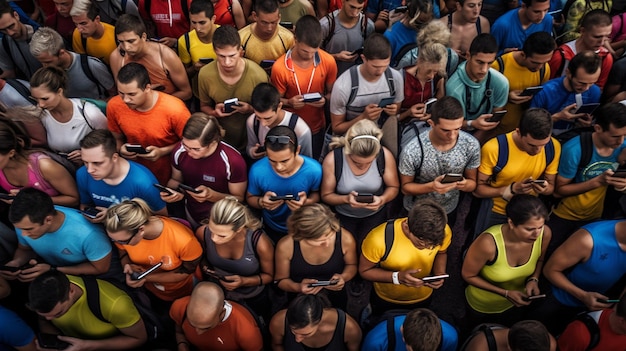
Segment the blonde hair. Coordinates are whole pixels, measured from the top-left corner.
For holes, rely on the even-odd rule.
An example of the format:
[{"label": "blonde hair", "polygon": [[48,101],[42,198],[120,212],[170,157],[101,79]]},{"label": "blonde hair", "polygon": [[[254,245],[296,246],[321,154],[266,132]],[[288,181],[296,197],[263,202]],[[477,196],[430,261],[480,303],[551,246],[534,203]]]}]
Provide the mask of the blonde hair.
[{"label": "blonde hair", "polygon": [[250,210],[245,205],[241,203],[233,196],[226,196],[226,197],[214,203],[211,210],[210,217],[211,222],[217,225],[232,225],[232,230],[237,231],[242,228],[245,227],[249,229],[256,229],[260,228],[261,224],[259,220],[251,214]]},{"label": "blonde hair", "polygon": [[134,198],[131,200],[126,200],[109,208],[104,221],[105,227],[107,232],[118,232],[123,230],[136,231],[143,225],[147,223],[153,214],[150,208],[146,202],[139,198]]},{"label": "blonde hair", "polygon": [[314,239],[319,238],[331,231],[336,232],[341,229],[339,221],[333,212],[325,205],[318,203],[305,205],[294,211],[288,218],[287,223],[288,232],[293,235],[293,239],[296,241],[307,239]]},{"label": "blonde hair", "polygon": [[449,47],[451,33],[446,24],[436,20],[430,22],[420,30],[416,38],[417,44],[420,52],[419,55],[422,55],[421,51],[423,46],[430,43],[438,43],[442,44],[446,47]]},{"label": "blonde hair", "polygon": [[350,127],[344,136],[340,137],[333,137],[332,141],[329,146],[330,151],[331,149],[342,147],[344,148],[344,154],[349,155],[351,154],[360,157],[369,157],[378,154],[381,149],[381,145],[380,141],[383,135],[382,131],[372,120],[360,120]]},{"label": "blonde hair", "polygon": [[445,45],[438,43],[430,42],[423,45],[419,50],[419,54],[417,58],[418,63],[428,63],[439,64],[440,68],[438,73],[444,77],[447,75],[445,70],[448,59],[448,53],[447,49]]}]

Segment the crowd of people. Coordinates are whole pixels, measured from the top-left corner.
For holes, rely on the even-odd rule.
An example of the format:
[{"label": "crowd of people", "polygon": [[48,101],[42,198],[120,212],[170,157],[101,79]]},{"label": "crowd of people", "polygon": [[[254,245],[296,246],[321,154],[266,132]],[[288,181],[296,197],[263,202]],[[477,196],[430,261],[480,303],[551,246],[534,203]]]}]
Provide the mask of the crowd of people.
[{"label": "crowd of people", "polygon": [[[0,1],[0,350],[300,350],[523,351],[626,350],[626,46],[625,7],[621,1],[560,0],[52,0]],[[463,302],[460,312],[440,314],[448,305],[438,294]]]}]

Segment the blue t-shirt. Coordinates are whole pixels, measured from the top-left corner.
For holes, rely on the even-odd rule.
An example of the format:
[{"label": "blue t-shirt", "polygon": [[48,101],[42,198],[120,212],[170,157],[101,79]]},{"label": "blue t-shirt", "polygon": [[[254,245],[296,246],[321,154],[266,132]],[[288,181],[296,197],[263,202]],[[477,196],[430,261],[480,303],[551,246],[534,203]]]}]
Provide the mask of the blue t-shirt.
[{"label": "blue t-shirt", "polygon": [[392,50],[392,66],[395,66],[395,62],[402,57],[397,57],[398,54],[406,45],[413,44],[413,47],[417,46],[416,41],[417,31],[413,27],[409,27],[405,26],[402,22],[398,21],[385,31],[384,35],[390,42]]},{"label": "blue t-shirt", "polygon": [[493,24],[490,32],[495,38],[498,44],[499,51],[498,56],[503,54],[504,49],[511,48],[516,48],[521,49],[528,36],[536,32],[544,31],[550,33],[552,32],[553,20],[552,15],[546,14],[542,22],[538,24],[532,23],[525,29],[523,29],[518,13],[519,9],[515,8],[507,12],[497,19]]},{"label": "blue t-shirt", "polygon": [[561,153],[558,170],[559,175],[567,179],[574,179],[574,183],[580,183],[589,180],[598,176],[608,169],[614,169],[614,163],[617,162],[617,158],[621,152],[626,146],[626,140],[622,145],[615,149],[611,155],[607,156],[600,156],[594,146],[591,159],[588,165],[578,172],[578,163],[580,162],[582,155],[580,136],[576,136],[562,145]]},{"label": "blue t-shirt", "polygon": [[0,305],[0,351],[9,351],[14,350],[14,347],[22,347],[30,343],[34,339],[35,335],[32,329],[14,312]]},{"label": "blue t-shirt", "polygon": [[151,171],[144,166],[132,161],[128,161],[130,166],[128,173],[122,182],[116,185],[110,185],[101,180],[95,180],[92,176],[88,174],[86,167],[82,167],[78,170],[76,175],[81,204],[93,205],[108,208],[111,206],[136,197],[145,200],[153,211],[158,211],[162,209],[166,206],[165,202],[160,198],[159,190],[152,185],[159,182]]},{"label": "blue t-shirt", "polygon": [[[401,0],[373,0],[369,0],[366,11],[368,13],[377,14],[381,11],[386,9],[390,11],[398,7],[403,5]],[[440,7],[438,1],[431,0],[432,7],[434,18],[440,18]],[[382,1],[382,8],[381,5],[381,1]]]},{"label": "blue t-shirt", "polygon": [[[619,220],[612,220],[608,221],[599,221],[581,227],[590,233],[593,240],[593,246],[591,254],[587,261],[576,264],[566,275],[569,281],[579,288],[585,291],[593,291],[603,294],[619,280],[626,272],[626,251],[621,249],[616,237],[615,227]],[[557,287],[553,287],[553,293],[556,299],[561,303],[568,306],[579,307],[585,306],[583,303],[565,291]]]},{"label": "blue t-shirt", "polygon": [[22,230],[17,228],[16,231],[19,244],[25,246],[30,247],[35,253],[43,258],[45,262],[57,266],[71,266],[89,261],[94,262],[101,260],[111,252],[111,243],[102,226],[89,222],[78,210],[60,206],[55,206],[55,209],[65,215],[64,221],[59,229],[53,232],[46,233],[37,239],[33,239],[22,235]]},{"label": "blue t-shirt", "polygon": [[[289,177],[283,177],[279,175],[273,170],[267,157],[263,157],[252,166],[249,173],[249,182],[247,191],[254,196],[263,196],[267,191],[271,191],[275,193],[279,196],[290,195],[295,195],[302,191],[306,192],[308,195],[315,191],[319,191],[322,175],[322,168],[319,162],[305,156],[300,156],[305,160],[298,171]],[[291,212],[286,204],[283,204],[276,209],[272,211],[264,209],[262,213],[265,225],[269,226],[273,230],[284,233],[287,233],[286,221]]]},{"label": "blue t-shirt", "polygon": [[[362,344],[361,351],[388,351],[387,321],[383,321],[374,327],[366,336]],[[458,342],[458,335],[456,329],[446,322],[440,319],[440,323],[442,328],[442,341],[440,351],[456,351]],[[400,315],[395,317],[394,318],[394,326],[396,342],[396,347],[393,351],[406,351],[406,345],[402,337],[400,329],[407,315]]]},{"label": "blue t-shirt", "polygon": [[[564,85],[565,76],[551,79],[543,85],[543,89],[536,94],[532,98],[530,107],[538,107],[543,108],[552,114],[562,111],[567,106],[576,103],[576,93],[567,91]],[[581,94],[583,104],[596,103],[600,102],[601,91],[599,87],[594,84],[586,91]],[[559,131],[563,131],[572,128],[573,123],[560,120],[554,124],[554,133],[558,134]]]},{"label": "blue t-shirt", "polygon": [[[460,64],[455,72],[446,83],[446,89],[447,95],[456,98],[461,104],[465,112],[465,119],[470,120],[474,120],[483,114],[492,113],[494,108],[505,106],[508,100],[509,87],[509,83],[507,78],[495,69],[490,68],[487,76],[479,82],[475,82],[468,77],[466,70],[466,61]],[[467,100],[468,92],[470,98],[469,105]],[[486,86],[489,79],[489,87]]]}]

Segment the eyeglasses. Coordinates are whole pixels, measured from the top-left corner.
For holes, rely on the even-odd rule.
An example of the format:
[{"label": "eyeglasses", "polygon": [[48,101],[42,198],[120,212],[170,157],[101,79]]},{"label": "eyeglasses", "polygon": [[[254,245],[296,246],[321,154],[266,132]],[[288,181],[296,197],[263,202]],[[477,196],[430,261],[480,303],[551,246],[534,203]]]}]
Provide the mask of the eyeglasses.
[{"label": "eyeglasses", "polygon": [[116,243],[123,245],[128,245],[138,233],[139,231],[140,230],[136,230],[131,236],[131,237],[126,240],[118,240],[111,238],[110,237],[111,242]]},{"label": "eyeglasses", "polygon": [[266,143],[273,143],[283,144],[285,145],[290,143],[295,145],[294,141],[288,136],[283,136],[285,135],[281,136],[266,136]]}]

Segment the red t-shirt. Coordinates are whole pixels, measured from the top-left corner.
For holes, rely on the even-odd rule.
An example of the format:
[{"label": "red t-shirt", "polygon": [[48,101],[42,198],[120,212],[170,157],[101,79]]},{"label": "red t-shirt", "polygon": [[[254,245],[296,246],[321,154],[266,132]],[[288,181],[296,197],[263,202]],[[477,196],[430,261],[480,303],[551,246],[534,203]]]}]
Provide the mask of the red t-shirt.
[{"label": "red t-shirt", "polygon": [[182,8],[182,1],[187,1],[187,10],[192,0],[150,0],[150,15],[146,11],[145,0],[139,0],[138,5],[140,16],[145,20],[149,20],[155,24],[157,36],[161,38],[166,37],[178,38],[186,33],[190,31],[189,19],[185,15]]},{"label": "red t-shirt", "polygon": [[[589,331],[582,321],[577,320],[569,324],[566,329],[561,335],[558,340],[558,346],[561,351],[585,351],[590,343],[591,336]],[[609,317],[612,312],[612,309],[604,309],[601,313],[598,323],[600,331],[600,340],[597,346],[591,351],[626,350],[626,335],[614,333],[611,329],[609,323]]]}]

